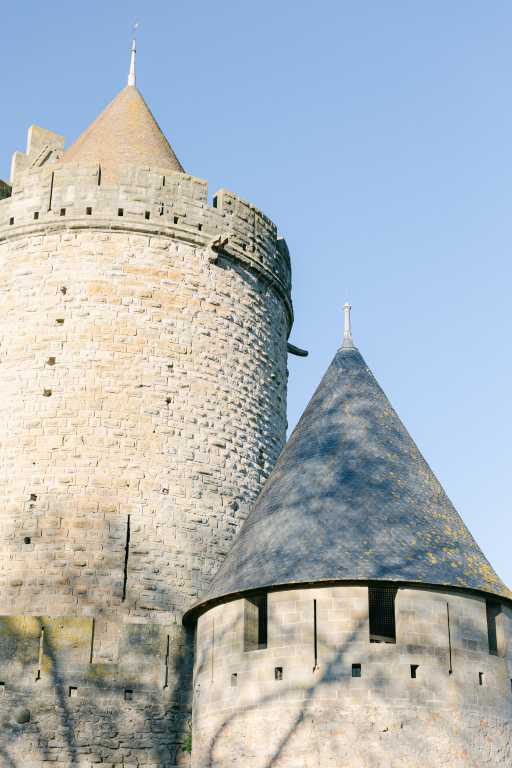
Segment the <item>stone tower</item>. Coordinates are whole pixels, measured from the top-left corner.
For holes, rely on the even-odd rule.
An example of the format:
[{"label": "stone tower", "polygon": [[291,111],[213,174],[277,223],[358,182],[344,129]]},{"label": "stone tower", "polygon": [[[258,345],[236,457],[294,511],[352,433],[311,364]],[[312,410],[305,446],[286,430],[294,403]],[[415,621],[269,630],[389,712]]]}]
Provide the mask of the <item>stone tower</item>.
[{"label": "stone tower", "polygon": [[347,305],[345,339],[296,428],[233,547],[204,597],[184,618],[197,623],[194,699],[193,768],[271,768],[453,768],[510,767],[512,760],[512,594],[494,573],[352,342]]},{"label": "stone tower", "polygon": [[292,321],[289,254],[273,223],[252,205],[223,189],[209,202],[206,182],[186,173],[135,85],[134,50],[129,83],[67,151],[62,136],[34,126],[29,130],[27,152],[14,154],[10,184],[0,183],[0,449],[1,540],[0,561],[0,707],[3,719],[0,761],[10,768],[27,768],[108,765],[169,767],[189,763],[187,751],[191,653],[180,617],[209,583],[284,445],[286,422],[287,340]]}]

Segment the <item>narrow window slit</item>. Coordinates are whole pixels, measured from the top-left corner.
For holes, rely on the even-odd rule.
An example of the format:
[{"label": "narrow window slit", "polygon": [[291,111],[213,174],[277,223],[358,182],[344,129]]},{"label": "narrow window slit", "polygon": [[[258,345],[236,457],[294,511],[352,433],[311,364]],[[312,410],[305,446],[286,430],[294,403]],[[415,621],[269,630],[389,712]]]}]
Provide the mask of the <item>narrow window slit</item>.
[{"label": "narrow window slit", "polygon": [[43,665],[44,643],[44,628],[42,628],[40,633],[39,642],[38,666],[36,677],[36,681],[39,681],[41,678],[41,672]]},{"label": "narrow window slit", "polygon": [[313,621],[314,643],[314,663],[313,672],[318,668],[318,649],[317,626],[317,601],[315,598],[313,601]]},{"label": "narrow window slit", "polygon": [[417,677],[417,671],[419,667],[419,665],[415,664],[411,664],[410,667],[410,674],[412,679],[416,679]]},{"label": "narrow window slit", "polygon": [[5,695],[5,691],[6,687],[4,682],[0,682],[0,696],[4,696]]},{"label": "narrow window slit", "polygon": [[274,677],[276,681],[282,681],[283,679],[283,667],[275,667],[274,672]]},{"label": "narrow window slit", "polygon": [[145,211],[145,219],[148,220],[150,219],[150,211]]},{"label": "narrow window slit", "polygon": [[118,215],[119,217],[123,217],[124,215],[124,209],[122,208],[118,208]]},{"label": "narrow window slit", "polygon": [[352,664],[352,677],[355,678],[361,678],[362,676],[362,668],[360,663],[356,663]]},{"label": "narrow window slit", "polygon": [[15,221],[14,217],[11,217],[9,220],[9,225],[14,225],[14,221]]},{"label": "narrow window slit", "polygon": [[91,635],[90,652],[89,663],[92,664],[93,662],[94,651],[95,631],[95,619],[93,616],[92,618]]},{"label": "narrow window slit", "polygon": [[129,551],[131,530],[130,529],[130,520],[131,516],[129,514],[127,517],[126,537],[125,546],[124,569],[123,578],[123,582],[122,601],[125,601],[127,592],[128,568]]},{"label": "narrow window slit", "polygon": [[54,188],[54,172],[51,173],[50,185],[49,194],[48,206],[48,210],[49,212],[52,208],[53,186]]},{"label": "narrow window slit", "polygon": [[479,672],[478,675],[478,679],[480,687],[481,686],[483,686],[484,680],[484,674],[483,672]]},{"label": "narrow window slit", "polygon": [[167,635],[166,644],[166,650],[164,666],[164,683],[163,687],[164,689],[168,688],[169,680],[169,671],[170,649],[170,637],[171,636]]},{"label": "narrow window slit", "polygon": [[174,223],[175,225],[179,223],[179,219],[176,215],[174,218]]},{"label": "narrow window slit", "polygon": [[237,673],[232,673],[231,676],[231,687],[237,687],[238,683],[238,677]]}]

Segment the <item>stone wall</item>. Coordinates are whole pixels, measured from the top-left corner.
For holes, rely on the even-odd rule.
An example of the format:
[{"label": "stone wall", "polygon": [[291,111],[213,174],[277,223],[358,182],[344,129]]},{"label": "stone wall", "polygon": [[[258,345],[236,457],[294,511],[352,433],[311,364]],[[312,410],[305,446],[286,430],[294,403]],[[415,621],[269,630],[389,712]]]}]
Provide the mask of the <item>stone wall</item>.
[{"label": "stone wall", "polygon": [[[396,602],[396,644],[369,642],[368,590],[362,585],[276,591],[268,594],[268,648],[244,652],[243,633],[244,599],[217,606],[201,616],[198,621],[194,697],[193,768],[318,768],[480,768],[484,765],[505,767],[512,763],[512,642],[512,610],[505,606],[498,622],[500,656],[489,655],[485,599],[470,594],[403,588],[398,591]],[[360,677],[353,677],[352,665],[360,665]],[[316,601],[316,641],[313,627]]]},{"label": "stone wall", "polygon": [[[19,175],[10,198],[0,203],[0,386],[0,497],[4,512],[0,525],[0,610],[48,614],[49,608],[61,615],[102,611],[147,617],[161,611],[178,615],[199,594],[219,565],[284,444],[286,425],[286,347],[290,324],[288,255],[270,222],[232,194],[218,194],[216,209],[204,205],[205,184],[177,173],[162,186],[174,213],[164,212],[155,225],[143,215],[150,206],[148,172],[139,172],[136,188],[113,190],[124,199],[121,217],[116,205],[94,206],[88,183],[62,186],[52,179],[54,172],[40,170]],[[210,242],[223,227],[229,242],[213,251]],[[57,207],[48,211],[43,199],[51,193]]]},{"label": "stone wall", "polygon": [[0,748],[0,764],[6,768],[38,768],[42,766],[88,768],[95,765],[154,768],[189,765],[189,727],[187,719],[189,680],[186,675],[186,658],[191,652],[185,645],[180,627],[176,624],[126,623],[121,630],[114,661],[106,663],[96,660],[97,642],[101,629],[93,619],[82,617],[5,617],[0,617],[0,718],[2,725]]},{"label": "stone wall", "polygon": [[[218,192],[210,206],[205,181],[164,169],[124,168],[120,187],[103,186],[99,166],[61,166],[42,157],[51,138],[41,135],[42,151],[15,159],[12,194],[0,204],[0,613],[20,619],[5,620],[0,652],[4,660],[2,709],[6,734],[0,757],[8,768],[39,768],[47,766],[187,766],[190,755],[183,751],[190,714],[192,648],[180,620],[183,612],[200,593],[222,561],[284,444],[286,428],[287,339],[292,321],[289,254],[273,223],[254,207],[227,191]],[[37,645],[42,643],[44,676],[33,675]],[[69,630],[73,636],[73,652],[60,648]],[[162,681],[164,666],[170,675],[165,687]],[[52,631],[54,618],[63,629]]]}]

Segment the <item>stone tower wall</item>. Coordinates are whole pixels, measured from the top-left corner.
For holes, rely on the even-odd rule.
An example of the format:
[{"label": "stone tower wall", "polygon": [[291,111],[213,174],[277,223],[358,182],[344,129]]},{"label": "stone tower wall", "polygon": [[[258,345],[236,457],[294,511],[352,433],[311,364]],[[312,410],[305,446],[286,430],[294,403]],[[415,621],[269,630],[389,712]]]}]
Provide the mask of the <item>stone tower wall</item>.
[{"label": "stone tower wall", "polygon": [[[289,299],[290,273],[287,252],[269,219],[227,191],[217,194],[214,207],[207,206],[205,182],[182,175],[126,169],[126,184],[112,190],[98,186],[99,168],[63,166],[57,171],[39,170],[21,174],[10,198],[0,202],[0,441],[0,488],[2,499],[0,574],[0,610],[62,615],[102,611],[142,616],[180,614],[211,578],[282,447],[286,428],[286,347],[291,319]],[[220,237],[224,245],[221,251],[210,243]]]},{"label": "stone tower wall", "polygon": [[192,647],[181,626],[181,615],[216,571],[284,444],[286,425],[287,339],[292,321],[289,254],[273,223],[250,204],[222,189],[209,205],[205,181],[163,169],[124,167],[120,186],[104,187],[99,166],[51,163],[38,167],[18,156],[11,195],[0,201],[0,589],[0,653],[5,671],[0,686],[0,715],[9,735],[2,754],[9,768],[40,768],[50,760],[54,766],[171,766],[188,764],[187,741]]},{"label": "stone tower wall", "polygon": [[[244,651],[244,599],[219,605],[201,616],[198,622],[194,696],[193,768],[267,768],[276,764],[283,768],[480,768],[484,765],[504,767],[512,765],[512,609],[504,606],[497,623],[498,655],[489,655],[486,599],[460,593],[400,588],[396,601],[396,644],[369,643],[368,588],[361,585],[276,591],[268,594],[268,644],[266,649]],[[361,664],[361,677],[352,677],[352,664]],[[411,665],[417,665],[416,678],[411,678]],[[316,644],[313,630],[316,600]],[[282,679],[276,679],[276,668],[282,670]]]}]

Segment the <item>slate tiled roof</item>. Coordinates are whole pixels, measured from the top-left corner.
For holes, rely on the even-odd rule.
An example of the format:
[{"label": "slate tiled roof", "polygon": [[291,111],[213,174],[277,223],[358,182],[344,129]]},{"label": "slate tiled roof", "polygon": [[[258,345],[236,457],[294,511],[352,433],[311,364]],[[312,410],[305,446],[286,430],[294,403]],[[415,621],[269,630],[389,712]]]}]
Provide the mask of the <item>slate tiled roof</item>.
[{"label": "slate tiled roof", "polygon": [[477,590],[508,598],[512,595],[492,569],[356,348],[339,349],[288,442],[233,547],[203,599],[195,606],[218,598],[258,588],[328,581],[375,580],[422,583]]},{"label": "slate tiled roof", "polygon": [[171,170],[184,171],[169,143],[157,123],[141,94],[135,86],[126,86],[95,120],[67,150],[62,157],[62,162],[100,162],[102,170],[102,183],[116,183],[119,179],[119,172],[122,164],[132,164],[149,167],[169,168]]}]

